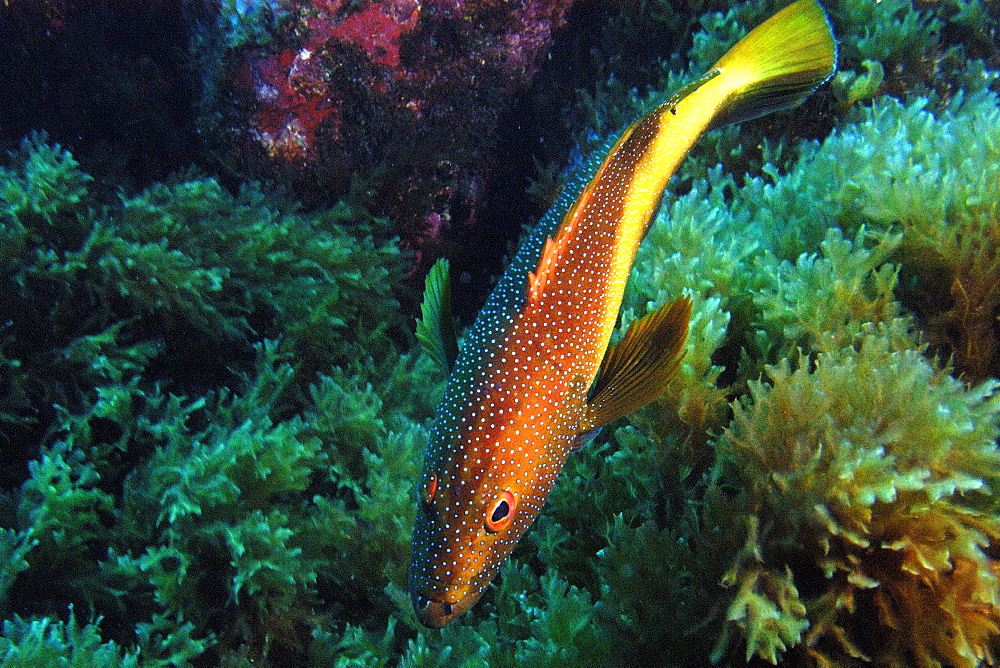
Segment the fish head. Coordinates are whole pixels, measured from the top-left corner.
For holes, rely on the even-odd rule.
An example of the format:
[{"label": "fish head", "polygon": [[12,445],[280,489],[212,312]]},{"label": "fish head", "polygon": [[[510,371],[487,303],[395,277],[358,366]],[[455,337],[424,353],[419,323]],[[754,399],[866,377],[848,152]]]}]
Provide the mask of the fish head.
[{"label": "fish head", "polygon": [[572,437],[567,438],[567,446],[552,448],[553,443],[537,440],[537,429],[515,422],[499,428],[474,430],[452,437],[463,441],[437,451],[451,453],[444,457],[428,457],[420,483],[409,577],[411,598],[418,620],[429,628],[440,628],[470,609],[480,597],[525,532],[536,518],[570,448]]}]

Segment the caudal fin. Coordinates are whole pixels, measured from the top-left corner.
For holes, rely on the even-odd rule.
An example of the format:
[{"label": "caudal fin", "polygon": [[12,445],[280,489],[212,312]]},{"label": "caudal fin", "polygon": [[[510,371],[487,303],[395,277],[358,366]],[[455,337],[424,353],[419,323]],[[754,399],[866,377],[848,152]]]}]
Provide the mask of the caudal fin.
[{"label": "caudal fin", "polygon": [[826,14],[815,0],[798,0],[759,25],[730,49],[710,70],[710,76],[724,78],[733,91],[712,122],[712,128],[753,118],[778,110],[798,106],[821,84],[831,77],[836,68],[837,48]]}]

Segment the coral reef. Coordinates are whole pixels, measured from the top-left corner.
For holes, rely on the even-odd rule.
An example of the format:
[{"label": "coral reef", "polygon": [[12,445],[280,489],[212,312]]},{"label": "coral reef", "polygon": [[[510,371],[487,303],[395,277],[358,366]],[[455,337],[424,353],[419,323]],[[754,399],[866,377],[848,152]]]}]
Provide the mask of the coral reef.
[{"label": "coral reef", "polygon": [[[6,665],[484,665],[729,664],[842,665],[856,663],[975,666],[1000,663],[1000,416],[997,231],[1000,224],[998,7],[993,1],[827,3],[841,44],[843,76],[800,112],[713,133],[698,146],[675,181],[636,261],[622,318],[623,326],[686,290],[694,306],[686,356],[670,390],[659,401],[613,426],[570,458],[544,510],[477,608],[439,632],[419,628],[404,590],[415,481],[429,417],[443,385],[430,361],[410,351],[412,320],[397,300],[414,258],[399,249],[389,222],[363,205],[373,183],[388,200],[399,180],[360,179],[346,200],[310,211],[271,187],[190,169],[125,188],[41,133],[30,134],[0,167],[0,539],[0,660]],[[695,3],[688,10],[655,2],[629,7],[598,27],[589,73],[599,76],[573,98],[564,87],[543,93],[573,103],[548,121],[566,125],[541,155],[534,192],[543,202],[606,135],[719,53],[770,8],[756,3]],[[436,40],[467,5],[425,4],[411,30],[406,14],[375,14],[403,3],[228,2],[227,47],[257,59],[338,27],[316,54],[326,66],[343,56],[341,74],[382,72],[390,82],[418,56],[425,14],[438,16]],[[663,26],[696,32],[629,80],[635,38]],[[378,48],[352,25],[374,19],[398,21],[390,48]],[[447,206],[402,205],[408,194],[394,192],[394,203],[439,230],[449,224]],[[279,91],[310,114],[322,113],[302,87]],[[314,132],[343,122],[346,107],[331,107]],[[454,300],[468,299],[468,287],[455,285]]]}]

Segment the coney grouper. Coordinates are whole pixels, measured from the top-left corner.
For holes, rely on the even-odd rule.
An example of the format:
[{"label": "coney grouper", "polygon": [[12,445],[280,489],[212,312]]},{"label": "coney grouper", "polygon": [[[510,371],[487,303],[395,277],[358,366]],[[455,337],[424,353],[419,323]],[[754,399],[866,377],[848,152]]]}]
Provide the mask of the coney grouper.
[{"label": "coney grouper", "polygon": [[443,400],[437,408],[420,478],[409,579],[410,596],[420,623],[439,629],[472,607],[541,509],[566,458],[602,426],[649,403],[660,394],[678,366],[687,334],[692,302],[684,295],[633,323],[616,345],[610,345],[630,268],[670,177],[695,141],[707,130],[799,104],[834,73],[837,49],[824,12],[814,0],[799,0],[767,20],[734,45],[705,75],[633,124],[566,187],[551,211],[526,238],[465,337],[460,353],[452,330],[447,262],[441,261],[430,272],[417,336],[431,356],[450,372]]}]

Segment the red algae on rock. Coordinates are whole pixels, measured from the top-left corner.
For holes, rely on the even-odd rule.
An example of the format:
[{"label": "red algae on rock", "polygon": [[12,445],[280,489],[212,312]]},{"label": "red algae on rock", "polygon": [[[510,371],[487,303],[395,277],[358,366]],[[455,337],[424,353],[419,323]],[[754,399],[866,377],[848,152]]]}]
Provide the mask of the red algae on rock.
[{"label": "red algae on rock", "polygon": [[287,182],[305,203],[346,191],[352,181],[363,183],[382,213],[394,219],[404,244],[432,260],[443,252],[443,241],[475,224],[479,196],[495,182],[497,130],[551,48],[554,31],[563,24],[573,0],[521,0],[512,4],[495,0],[365,0],[356,4],[338,0],[278,0],[269,4],[269,13],[279,17],[270,42],[230,47],[221,55],[230,73],[217,98],[242,102],[221,112],[228,119],[213,131],[219,154],[238,172]]},{"label": "red algae on rock", "polygon": [[297,50],[289,49],[273,55],[250,58],[247,63],[247,73],[258,107],[248,131],[249,135],[260,144],[271,158],[289,162],[305,162],[311,159],[317,128],[328,119],[330,127],[336,137],[338,104],[329,97],[329,84],[322,69],[308,48]]},{"label": "red algae on rock", "polygon": [[[327,121],[336,131],[320,141],[333,144],[356,137],[377,149],[393,142],[382,139],[412,129],[417,135],[433,136],[439,127],[464,128],[470,123],[491,133],[502,110],[506,108],[513,93],[528,82],[551,43],[552,32],[562,24],[572,0],[532,0],[511,4],[495,1],[468,3],[458,0],[370,0],[354,5],[338,0],[285,0],[275,3],[275,12],[286,16],[278,37],[267,46],[226,54],[240,65],[235,71],[246,73],[230,83],[235,90],[250,87],[254,104],[245,121],[250,135],[268,147],[275,130],[275,116],[282,112],[308,130],[309,140],[295,157],[315,161],[323,151],[316,144],[315,130]],[[359,94],[368,112],[363,120],[353,109],[342,117],[335,112],[350,98],[352,107],[359,106]],[[379,131],[364,126],[370,118],[379,118]],[[479,146],[464,146],[478,156]],[[484,133],[462,132],[467,137]],[[285,155],[269,151],[273,158]]]},{"label": "red algae on rock", "polygon": [[[317,34],[326,34],[330,38],[357,46],[363,50],[373,63],[394,69],[400,67],[400,39],[415,28],[420,15],[421,3],[417,0],[387,0],[383,2],[366,2],[359,11],[350,14],[339,24],[331,26],[327,23],[317,20]],[[330,3],[338,5],[342,3]]]}]

